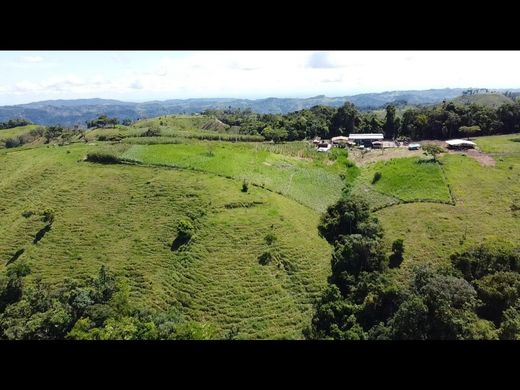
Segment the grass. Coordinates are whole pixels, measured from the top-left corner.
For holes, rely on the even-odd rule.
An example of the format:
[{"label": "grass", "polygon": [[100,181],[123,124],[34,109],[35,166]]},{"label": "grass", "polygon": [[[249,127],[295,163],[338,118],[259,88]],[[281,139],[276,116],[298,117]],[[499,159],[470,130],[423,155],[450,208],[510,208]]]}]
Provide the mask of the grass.
[{"label": "grass", "polygon": [[25,126],[21,126],[9,129],[0,129],[0,142],[6,140],[6,139],[16,137],[25,134],[29,133],[30,131],[42,126],[36,125],[27,125]]},{"label": "grass", "polygon": [[[402,267],[408,271],[413,264],[428,262],[440,264],[447,261],[451,253],[488,240],[500,240],[506,243],[517,244],[520,239],[520,220],[510,207],[520,199],[520,143],[511,141],[515,135],[476,138],[476,142],[485,151],[508,155],[498,158],[496,167],[484,167],[469,157],[458,154],[445,154],[441,159],[446,176],[456,203],[455,206],[442,204],[426,203],[401,204],[383,209],[377,213],[385,229],[388,245],[397,238],[405,238],[405,260]],[[381,182],[386,178],[383,171]]]},{"label": "grass", "polygon": [[[412,157],[413,158],[404,158],[381,161],[367,166],[362,172],[356,183],[357,186],[377,192],[395,199],[407,202],[416,201],[451,202],[452,200],[440,165],[429,160]],[[378,171],[382,176],[374,183],[374,177]],[[375,207],[380,206],[378,203]]]},{"label": "grass", "polygon": [[289,197],[317,211],[321,212],[338,199],[345,184],[339,174],[353,176],[357,173],[355,168],[349,168],[343,164],[347,159],[336,158],[337,161],[323,160],[308,160],[271,152],[265,149],[246,144],[236,144],[209,142],[201,142],[192,144],[164,145],[134,145],[121,157],[140,161],[147,164],[163,164],[208,172],[236,179],[241,181],[245,180],[254,185],[264,187]]},{"label": "grass", "polygon": [[[126,165],[103,165],[82,161],[86,154],[104,147],[83,145],[2,151],[0,159],[0,269],[21,249],[25,249],[20,257],[31,265],[33,272],[28,278],[30,284],[37,276],[54,285],[59,285],[65,277],[80,278],[95,274],[102,263],[128,279],[131,286],[131,299],[140,304],[161,309],[176,305],[189,319],[211,322],[224,332],[238,325],[240,338],[300,338],[312,314],[312,304],[324,287],[330,270],[330,246],[316,233],[319,214],[285,197],[250,185],[247,193],[240,191],[242,182],[209,174],[164,168]],[[266,249],[265,236],[273,231],[277,238],[277,249],[287,269],[276,264],[260,265],[258,258]],[[190,220],[195,228],[194,236],[188,245],[173,252],[171,247],[176,235],[178,223],[184,219]],[[47,209],[53,209],[55,217],[52,227],[38,243],[33,244],[34,235],[45,226],[40,214]]]}]

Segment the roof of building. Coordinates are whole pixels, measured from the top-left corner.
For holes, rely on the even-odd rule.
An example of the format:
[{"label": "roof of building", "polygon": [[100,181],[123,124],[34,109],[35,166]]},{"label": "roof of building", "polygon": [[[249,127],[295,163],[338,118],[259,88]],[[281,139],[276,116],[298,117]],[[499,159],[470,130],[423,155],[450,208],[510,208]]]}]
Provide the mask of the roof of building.
[{"label": "roof of building", "polygon": [[335,141],[348,141],[349,139],[349,137],[343,136],[335,136],[337,137],[333,137],[330,139],[334,142]]},{"label": "roof of building", "polygon": [[446,141],[447,144],[452,146],[463,145],[471,145],[476,146],[476,144],[475,143],[471,141],[458,139],[453,139],[455,140],[450,140]]},{"label": "roof of building", "polygon": [[360,133],[358,134],[349,134],[349,139],[383,139],[384,137],[385,136],[381,133]]}]

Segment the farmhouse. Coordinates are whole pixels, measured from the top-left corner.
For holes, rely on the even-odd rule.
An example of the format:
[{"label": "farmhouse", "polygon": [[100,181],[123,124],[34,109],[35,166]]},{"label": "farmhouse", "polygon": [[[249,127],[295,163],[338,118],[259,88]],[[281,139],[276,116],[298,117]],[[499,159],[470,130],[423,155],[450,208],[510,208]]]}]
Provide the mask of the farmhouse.
[{"label": "farmhouse", "polygon": [[384,137],[382,133],[361,133],[359,134],[349,134],[349,140],[355,142],[360,145],[372,146],[372,142],[377,141],[383,140]]},{"label": "farmhouse", "polygon": [[455,139],[454,140],[450,140],[446,141],[446,142],[448,149],[458,149],[456,150],[465,149],[471,149],[475,147],[476,145],[475,143],[467,140]]}]

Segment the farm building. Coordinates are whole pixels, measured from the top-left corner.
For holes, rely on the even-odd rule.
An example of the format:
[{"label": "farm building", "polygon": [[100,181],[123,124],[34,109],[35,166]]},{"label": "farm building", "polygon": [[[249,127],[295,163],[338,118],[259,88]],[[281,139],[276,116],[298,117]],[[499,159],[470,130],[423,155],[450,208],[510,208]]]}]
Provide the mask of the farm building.
[{"label": "farm building", "polygon": [[448,149],[470,149],[475,148],[476,144],[473,142],[467,140],[455,139],[454,140],[450,140],[446,141],[446,142]]},{"label": "farm building", "polygon": [[348,143],[349,139],[348,137],[344,136],[339,136],[335,137],[332,137],[331,140],[333,144],[338,145],[344,145]]},{"label": "farm building", "polygon": [[358,134],[349,134],[349,140],[355,142],[359,145],[372,146],[372,142],[377,141],[381,141],[384,137],[382,133],[360,133]]}]

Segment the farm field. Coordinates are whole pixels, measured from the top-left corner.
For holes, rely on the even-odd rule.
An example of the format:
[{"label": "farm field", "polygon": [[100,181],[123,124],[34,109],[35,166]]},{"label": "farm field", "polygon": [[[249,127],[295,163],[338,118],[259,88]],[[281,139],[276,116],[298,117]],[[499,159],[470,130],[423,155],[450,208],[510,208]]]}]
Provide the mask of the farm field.
[{"label": "farm field", "polygon": [[510,244],[517,244],[520,239],[520,217],[515,209],[520,203],[520,142],[513,142],[519,135],[512,134],[503,136],[477,137],[476,142],[483,151],[488,153],[497,160],[496,166],[481,166],[478,162],[462,153],[444,154],[440,159],[455,201],[455,205],[429,203],[419,203],[399,204],[379,210],[377,213],[385,229],[388,243],[400,237],[405,239],[405,260],[402,267],[406,269],[420,262],[446,262],[451,253],[488,240],[498,240]]},{"label": "farm field", "polygon": [[[102,263],[130,281],[132,299],[142,305],[163,309],[175,304],[190,319],[213,323],[222,333],[238,325],[238,338],[300,338],[312,314],[312,303],[325,285],[330,269],[330,247],[317,233],[318,213],[286,197],[252,186],[247,193],[241,191],[241,181],[228,179],[211,174],[166,168],[122,165],[102,165],[82,161],[86,153],[100,146],[72,145],[60,147],[41,147],[28,150],[12,149],[0,151],[0,246],[1,269],[10,261],[18,250],[25,249],[21,257],[30,264],[33,271],[28,280],[40,277],[46,282],[57,285],[65,278],[80,278],[95,274]],[[187,247],[171,250],[180,219],[191,219],[196,229],[195,236]],[[268,232],[278,236],[277,246],[282,263],[261,265],[258,258],[267,249],[263,238]],[[32,243],[36,234],[42,227],[41,213],[49,208],[56,214],[53,226],[38,243]]]},{"label": "farm field", "polygon": [[216,142],[201,142],[192,144],[158,145],[134,145],[123,154],[123,158],[131,159],[148,164],[162,164],[203,171],[247,181],[254,185],[263,187],[282,194],[303,204],[319,212],[324,211],[328,205],[333,203],[340,197],[344,182],[339,174],[353,178],[357,172],[355,168],[349,169],[346,164],[346,159],[334,161],[308,158],[306,159],[284,154],[271,152],[265,147],[256,145]]}]

